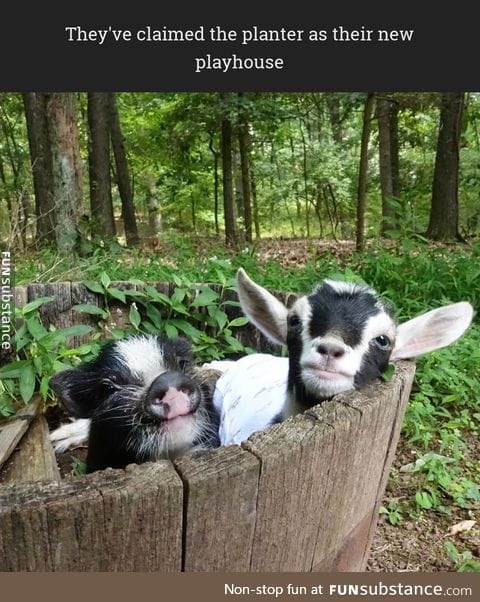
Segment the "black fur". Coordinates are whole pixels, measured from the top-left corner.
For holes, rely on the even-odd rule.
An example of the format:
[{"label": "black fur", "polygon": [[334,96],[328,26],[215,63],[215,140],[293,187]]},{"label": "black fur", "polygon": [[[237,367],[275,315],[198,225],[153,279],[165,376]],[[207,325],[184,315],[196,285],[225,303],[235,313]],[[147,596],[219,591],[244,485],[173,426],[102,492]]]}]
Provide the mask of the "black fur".
[{"label": "black fur", "polygon": [[[304,386],[300,361],[303,349],[302,330],[305,327],[310,338],[322,337],[332,332],[341,337],[346,345],[354,347],[361,343],[365,327],[369,318],[383,311],[391,315],[390,308],[382,303],[379,307],[379,300],[373,292],[361,286],[355,286],[350,290],[338,290],[324,282],[306,297],[312,309],[310,322],[305,325],[295,313],[290,314],[287,324],[287,342],[289,358],[288,391],[292,393],[297,403],[307,408],[329,399],[334,396],[313,396]],[[364,357],[359,371],[354,375],[354,388],[360,388],[374,381],[387,369],[391,350],[381,350],[372,341]]]},{"label": "black fur", "polygon": [[338,291],[327,283],[323,284],[307,297],[312,309],[312,315],[309,327],[309,333],[312,338],[323,336],[328,332],[334,330],[339,333],[346,344],[352,347],[357,346],[361,341],[363,330],[368,319],[372,316],[377,314],[381,311],[376,304],[378,299],[367,290],[362,287],[356,287],[351,291]]},{"label": "black fur", "polygon": [[[87,460],[87,473],[108,467],[122,468],[131,463],[137,463],[169,456],[174,450],[162,449],[164,421],[159,413],[155,414],[151,408],[152,399],[170,387],[183,389],[190,392],[192,401],[191,414],[197,422],[201,412],[205,428],[201,429],[190,446],[215,447],[219,445],[218,430],[219,418],[212,405],[212,393],[197,376],[190,342],[183,338],[170,339],[155,337],[163,357],[161,374],[148,386],[132,372],[116,348],[116,342],[108,342],[95,359],[77,368],[61,372],[50,379],[50,384],[57,396],[72,415],[79,418],[91,418]],[[147,438],[151,445],[140,445]]]}]

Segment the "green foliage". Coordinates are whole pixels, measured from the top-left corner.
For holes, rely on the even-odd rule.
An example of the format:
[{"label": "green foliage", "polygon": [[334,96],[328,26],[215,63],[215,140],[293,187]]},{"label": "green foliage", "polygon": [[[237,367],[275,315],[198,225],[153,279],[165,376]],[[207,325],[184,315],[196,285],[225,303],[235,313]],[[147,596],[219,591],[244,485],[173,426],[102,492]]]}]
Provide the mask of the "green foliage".
[{"label": "green foliage", "polygon": [[81,476],[86,474],[87,466],[85,462],[84,462],[78,458],[72,455],[71,457],[72,461],[71,470],[71,475],[74,476]]},{"label": "green foliage", "polygon": [[387,506],[381,506],[379,510],[379,515],[384,515],[390,524],[394,526],[402,523],[404,519],[401,505],[395,500],[392,500],[388,502]]},{"label": "green foliage", "polygon": [[38,311],[44,304],[52,301],[54,297],[42,297],[27,304],[22,308],[16,308],[15,312],[16,320],[20,322],[20,326],[14,336],[13,343],[16,350],[16,360],[0,368],[0,415],[6,416],[12,414],[16,408],[16,402],[19,396],[25,404],[29,402],[36,389],[45,401],[49,396],[48,379],[56,372],[72,365],[75,360],[89,358],[98,348],[93,335],[91,343],[80,345],[73,349],[69,346],[73,337],[84,336],[92,331],[92,327],[85,325],[76,325],[68,328],[56,329],[52,326],[47,330],[41,322]]},{"label": "green foliage", "polygon": [[468,550],[460,552],[454,544],[450,541],[444,541],[444,548],[450,558],[456,566],[458,572],[480,572],[480,562],[474,559],[472,553]]}]

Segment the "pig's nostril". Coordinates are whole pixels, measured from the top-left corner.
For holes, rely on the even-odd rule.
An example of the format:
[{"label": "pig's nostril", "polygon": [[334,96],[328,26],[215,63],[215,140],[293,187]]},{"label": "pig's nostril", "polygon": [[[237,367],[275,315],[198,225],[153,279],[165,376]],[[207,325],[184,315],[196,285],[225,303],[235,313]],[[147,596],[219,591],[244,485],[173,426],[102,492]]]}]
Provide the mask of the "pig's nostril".
[{"label": "pig's nostril", "polygon": [[344,352],[340,350],[336,350],[338,351],[334,351],[332,355],[334,356],[332,357],[338,358],[342,357],[344,354]]}]

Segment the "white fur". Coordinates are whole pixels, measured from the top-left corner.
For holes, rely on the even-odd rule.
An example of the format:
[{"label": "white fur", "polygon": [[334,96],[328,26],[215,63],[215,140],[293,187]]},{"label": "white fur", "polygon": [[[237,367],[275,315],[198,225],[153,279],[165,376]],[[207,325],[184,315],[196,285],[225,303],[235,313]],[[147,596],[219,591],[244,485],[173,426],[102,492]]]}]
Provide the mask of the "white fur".
[{"label": "white fur", "polygon": [[272,422],[276,416],[281,413],[284,405],[287,386],[288,368],[288,358],[281,358],[266,354],[253,354],[244,357],[235,362],[231,362],[216,384],[213,400],[214,406],[220,415],[220,421],[219,434],[221,445],[237,444],[245,440],[255,431],[262,430]]},{"label": "white fur", "polygon": [[50,439],[52,442],[57,453],[62,453],[68,449],[87,444],[90,426],[90,419],[78,419],[70,423],[64,424],[50,433]]},{"label": "white fur", "polygon": [[121,359],[132,373],[139,377],[147,389],[155,378],[165,371],[162,349],[158,342],[154,337],[142,336],[129,337],[125,341],[120,340],[116,342],[116,349]]}]

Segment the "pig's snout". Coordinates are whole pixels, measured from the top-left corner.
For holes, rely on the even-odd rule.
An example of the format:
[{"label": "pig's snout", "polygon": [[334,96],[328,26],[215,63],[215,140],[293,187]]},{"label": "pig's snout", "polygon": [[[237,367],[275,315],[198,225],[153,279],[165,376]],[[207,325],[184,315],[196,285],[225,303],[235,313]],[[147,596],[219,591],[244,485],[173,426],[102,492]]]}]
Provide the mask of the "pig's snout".
[{"label": "pig's snout", "polygon": [[190,378],[184,374],[179,372],[169,371],[160,375],[154,380],[149,389],[146,398],[148,408],[156,417],[162,420],[171,420],[178,417],[190,414],[196,410],[199,402],[199,396],[196,392],[196,386]]}]

